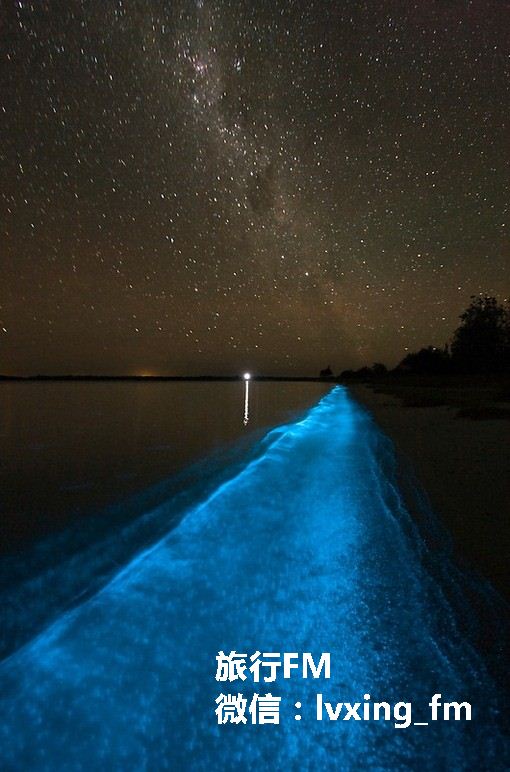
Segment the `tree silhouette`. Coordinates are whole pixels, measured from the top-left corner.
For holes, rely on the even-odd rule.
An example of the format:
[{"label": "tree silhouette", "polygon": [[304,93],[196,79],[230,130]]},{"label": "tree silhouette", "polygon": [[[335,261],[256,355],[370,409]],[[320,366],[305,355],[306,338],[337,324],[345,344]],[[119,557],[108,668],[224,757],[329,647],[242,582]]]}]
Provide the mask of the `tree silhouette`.
[{"label": "tree silhouette", "polygon": [[418,351],[407,354],[398,366],[400,370],[412,373],[421,374],[444,374],[450,370],[450,359],[447,346],[443,350],[433,346],[429,346]]},{"label": "tree silhouette", "polygon": [[339,377],[343,380],[367,382],[405,374],[442,376],[450,374],[498,374],[510,372],[510,307],[507,301],[500,304],[494,296],[471,296],[471,302],[467,308],[460,316],[461,323],[455,332],[450,347],[447,343],[441,348],[434,346],[424,347],[417,351],[408,353],[396,367],[388,373],[384,365],[376,362],[371,368],[366,366],[356,370],[344,370]]},{"label": "tree silhouette", "polygon": [[372,374],[376,377],[382,377],[386,375],[387,373],[387,369],[386,365],[382,363],[377,362],[372,365]]},{"label": "tree silhouette", "polygon": [[495,297],[485,296],[472,296],[470,305],[460,317],[461,323],[454,335],[451,347],[452,362],[456,370],[461,372],[478,373],[488,373],[503,372],[509,368],[510,360],[510,316],[509,309],[503,305],[498,303]]}]

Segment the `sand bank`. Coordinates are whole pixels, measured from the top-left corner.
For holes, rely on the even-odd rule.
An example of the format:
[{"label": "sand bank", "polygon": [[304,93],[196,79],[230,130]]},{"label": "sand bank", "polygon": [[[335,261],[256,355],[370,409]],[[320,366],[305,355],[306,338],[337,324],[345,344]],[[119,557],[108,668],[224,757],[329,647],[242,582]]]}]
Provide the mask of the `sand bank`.
[{"label": "sand bank", "polygon": [[457,557],[490,581],[506,598],[510,600],[510,459],[507,422],[500,420],[475,421],[467,418],[456,418],[457,409],[449,407],[404,407],[397,397],[375,393],[367,386],[355,385],[349,388],[354,397],[370,410],[379,426],[394,442],[398,450],[411,464],[437,515],[452,537]]}]

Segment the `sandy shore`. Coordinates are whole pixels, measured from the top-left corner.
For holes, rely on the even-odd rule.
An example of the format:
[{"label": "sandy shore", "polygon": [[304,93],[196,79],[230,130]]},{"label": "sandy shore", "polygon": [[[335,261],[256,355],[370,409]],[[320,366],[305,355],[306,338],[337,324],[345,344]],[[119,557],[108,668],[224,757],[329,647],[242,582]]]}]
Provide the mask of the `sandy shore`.
[{"label": "sandy shore", "polygon": [[397,448],[410,462],[420,482],[427,492],[435,512],[452,537],[457,557],[491,582],[510,601],[510,454],[508,450],[508,422],[500,420],[477,421],[456,417],[457,410],[449,407],[404,407],[398,398],[386,394],[374,393],[368,386],[354,385],[349,389],[357,400],[370,410],[381,429],[393,440]]}]

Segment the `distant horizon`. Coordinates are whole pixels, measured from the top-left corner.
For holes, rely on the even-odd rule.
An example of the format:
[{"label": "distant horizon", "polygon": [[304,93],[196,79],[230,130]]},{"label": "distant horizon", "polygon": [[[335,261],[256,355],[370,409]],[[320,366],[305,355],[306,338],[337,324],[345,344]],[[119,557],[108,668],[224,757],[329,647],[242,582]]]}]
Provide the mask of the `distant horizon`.
[{"label": "distant horizon", "polygon": [[[226,374],[203,373],[198,375],[186,374],[165,374],[161,373],[141,374],[106,374],[84,373],[44,373],[16,374],[0,373],[0,380],[191,380],[205,380],[244,381],[244,373]],[[250,373],[250,380],[327,380],[337,375],[327,376],[300,374],[295,375],[282,373],[276,374]]]}]

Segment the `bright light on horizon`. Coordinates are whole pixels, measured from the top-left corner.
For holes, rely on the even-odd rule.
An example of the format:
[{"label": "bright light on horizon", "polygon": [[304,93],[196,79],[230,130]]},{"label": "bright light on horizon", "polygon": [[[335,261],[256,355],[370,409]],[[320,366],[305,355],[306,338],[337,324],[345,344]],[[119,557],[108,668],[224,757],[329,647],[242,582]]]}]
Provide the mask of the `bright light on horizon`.
[{"label": "bright light on horizon", "polygon": [[245,372],[243,378],[244,378],[245,386],[244,414],[243,421],[244,426],[247,426],[249,419],[249,387],[251,376],[250,372]]}]

